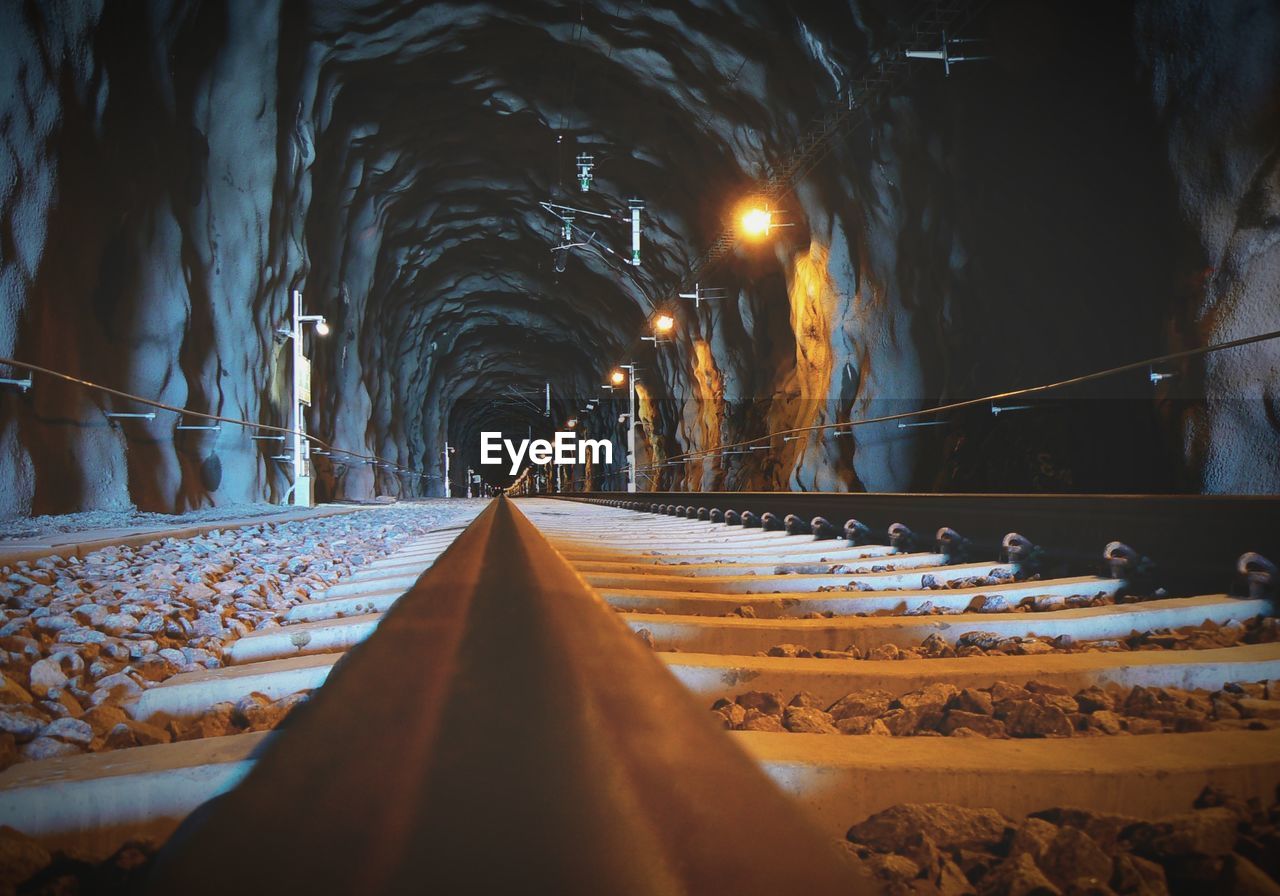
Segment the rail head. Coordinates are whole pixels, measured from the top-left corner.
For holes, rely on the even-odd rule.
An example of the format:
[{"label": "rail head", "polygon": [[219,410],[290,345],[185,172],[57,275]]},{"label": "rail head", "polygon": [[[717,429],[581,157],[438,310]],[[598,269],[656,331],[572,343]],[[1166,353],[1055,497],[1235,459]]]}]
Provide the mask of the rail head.
[{"label": "rail head", "polygon": [[148,892],[224,892],[226,882],[208,873],[212,856],[230,857],[260,891],[386,893],[429,888],[446,892],[664,893],[844,893],[876,890],[744,754],[508,499],[497,498],[386,616],[373,635],[338,662],[324,687],[275,735],[242,785],[191,816],[158,857]]}]

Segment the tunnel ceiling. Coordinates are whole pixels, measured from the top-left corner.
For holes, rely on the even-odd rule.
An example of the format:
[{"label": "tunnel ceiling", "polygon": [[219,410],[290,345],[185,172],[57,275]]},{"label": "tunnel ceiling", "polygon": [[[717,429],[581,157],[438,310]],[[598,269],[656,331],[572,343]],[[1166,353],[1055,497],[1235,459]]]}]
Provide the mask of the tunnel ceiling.
[{"label": "tunnel ceiling", "polygon": [[[637,456],[650,469],[640,487],[1073,491],[1260,490],[1280,488],[1274,346],[1182,364],[1163,386],[1137,376],[1067,393],[1031,412],[997,418],[984,407],[947,415],[933,428],[872,424],[843,437],[772,438],[759,453],[724,449],[744,439],[909,410],[1057,379],[1194,345],[1280,327],[1273,296],[1279,282],[1277,6],[1260,2],[1238,17],[1194,0],[958,3],[984,60],[951,68],[919,59],[821,146],[817,162],[773,200],[782,227],[757,244],[741,239],[695,278],[722,296],[697,305],[675,295],[742,206],[809,138],[816,119],[848,107],[858,81],[898,58],[936,2],[711,0],[462,2],[281,0],[230,5],[190,0],[103,3],[0,7],[0,132],[0,353],[185,409],[289,426],[292,349],[275,333],[288,323],[291,291],[333,326],[328,338],[305,337],[314,375],[307,430],[340,449],[382,457],[389,465],[317,458],[320,498],[442,493],[446,442],[457,449],[452,476],[474,464],[481,429],[545,435],[569,419],[616,445],[614,468],[572,473],[597,487],[621,487],[626,394],[599,388],[616,364],[638,363]],[[287,454],[233,426],[213,435],[175,431],[173,415],[123,424],[105,414],[138,409],[127,399],[53,382],[27,393],[0,392],[0,510],[14,512],[136,505],[161,510],[286,496],[291,480]],[[538,204],[547,201],[618,216],[577,221],[617,254],[582,246],[559,258],[560,222]],[[643,201],[642,264],[627,265],[629,200]],[[668,344],[641,342],[658,310],[678,320]],[[590,192],[576,185],[577,154],[595,158]]]},{"label": "tunnel ceiling", "polygon": [[[398,361],[408,429],[425,434],[433,413],[449,414],[445,426],[456,442],[472,443],[480,427],[494,428],[492,401],[551,382],[558,424],[598,393],[608,371],[637,353],[655,309],[677,310],[674,293],[693,262],[722,228],[731,201],[749,190],[803,133],[805,123],[841,95],[841,54],[864,52],[871,34],[852,9],[833,5],[808,18],[776,4],[607,4],[529,2],[516,4],[353,4],[313,10],[308,66],[315,71],[316,90],[299,113],[314,126],[313,198],[307,219],[308,244],[333,246],[332,252],[312,255],[308,291],[320,299],[365,291],[364,319],[377,322],[379,351]],[[557,264],[551,249],[560,242],[559,221],[539,205],[542,200],[615,215],[620,221],[579,220],[617,255],[582,247]],[[632,197],[644,201],[641,266],[625,265],[630,233],[624,214]],[[575,158],[584,151],[594,156],[593,187],[584,194],[576,182]],[[545,427],[518,401],[510,419]]]}]

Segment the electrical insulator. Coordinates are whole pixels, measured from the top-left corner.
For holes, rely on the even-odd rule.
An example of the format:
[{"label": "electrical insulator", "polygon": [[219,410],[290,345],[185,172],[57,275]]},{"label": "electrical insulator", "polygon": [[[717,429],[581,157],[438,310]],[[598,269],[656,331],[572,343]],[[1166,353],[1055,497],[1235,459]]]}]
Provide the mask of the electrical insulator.
[{"label": "electrical insulator", "polygon": [[644,207],[644,203],[637,199],[631,199],[629,205],[632,228],[632,247],[631,256],[627,263],[638,267],[641,263],[640,246],[641,229],[640,214]]}]

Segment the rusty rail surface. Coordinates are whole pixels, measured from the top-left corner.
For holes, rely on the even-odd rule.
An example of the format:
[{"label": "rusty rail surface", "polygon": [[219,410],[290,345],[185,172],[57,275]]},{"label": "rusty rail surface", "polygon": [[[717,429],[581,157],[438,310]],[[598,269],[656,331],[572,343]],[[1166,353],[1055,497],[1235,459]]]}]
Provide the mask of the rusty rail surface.
[{"label": "rusty rail surface", "polygon": [[326,683],[271,739],[244,782],[191,815],[157,858],[148,892],[225,893],[232,877],[253,892],[366,893],[398,892],[608,894],[626,893],[845,894],[873,889],[736,745],[505,497],[493,502],[388,613],[372,636],[341,659]]}]

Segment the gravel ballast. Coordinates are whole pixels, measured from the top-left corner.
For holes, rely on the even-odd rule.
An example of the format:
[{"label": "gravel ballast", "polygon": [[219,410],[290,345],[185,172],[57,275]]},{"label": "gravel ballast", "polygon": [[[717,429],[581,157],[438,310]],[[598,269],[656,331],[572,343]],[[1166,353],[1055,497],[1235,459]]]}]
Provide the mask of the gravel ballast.
[{"label": "gravel ballast", "polygon": [[442,500],[382,506],[354,513],[215,531],[185,539],[163,539],[135,547],[112,546],[78,558],[47,557],[0,568],[0,768],[19,762],[272,727],[300,697],[271,702],[249,697],[189,726],[147,724],[130,719],[124,710],[140,693],[176,674],[221,667],[226,646],[249,632],[280,625],[287,610],[318,595],[360,567],[391,554],[408,541],[436,529],[467,524],[484,505],[483,501]]}]

